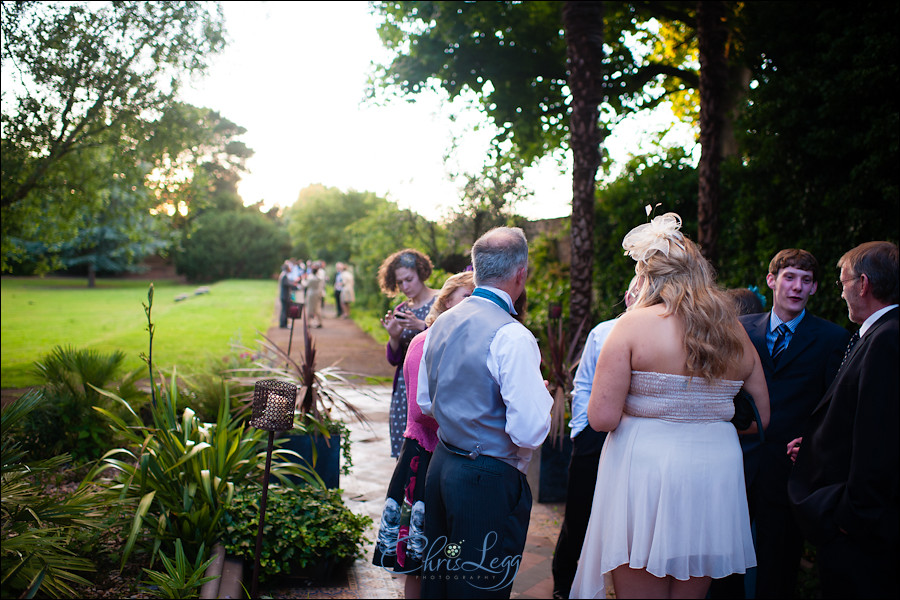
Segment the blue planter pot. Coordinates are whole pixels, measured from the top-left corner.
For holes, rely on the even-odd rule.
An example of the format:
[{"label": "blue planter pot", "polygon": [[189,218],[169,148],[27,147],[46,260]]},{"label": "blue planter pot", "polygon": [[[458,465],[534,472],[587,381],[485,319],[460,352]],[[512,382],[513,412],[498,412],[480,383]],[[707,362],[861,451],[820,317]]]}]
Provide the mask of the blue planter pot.
[{"label": "blue planter pot", "polygon": [[[332,433],[328,439],[321,435],[311,436],[306,434],[292,435],[288,431],[286,441],[280,444],[279,447],[296,452],[310,464],[313,464],[312,444],[315,443],[317,457],[313,468],[329,489],[340,488],[340,482],[341,433]],[[296,483],[302,482],[301,478],[291,476],[290,479]]]}]

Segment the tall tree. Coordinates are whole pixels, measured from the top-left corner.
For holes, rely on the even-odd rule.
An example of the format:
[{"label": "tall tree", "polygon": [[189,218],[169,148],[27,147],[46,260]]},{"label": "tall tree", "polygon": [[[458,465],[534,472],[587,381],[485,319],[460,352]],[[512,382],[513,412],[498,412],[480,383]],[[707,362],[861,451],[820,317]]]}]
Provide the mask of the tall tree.
[{"label": "tall tree", "polygon": [[718,261],[719,209],[720,198],[720,166],[723,156],[722,140],[726,107],[726,89],[728,84],[729,72],[725,50],[728,31],[726,24],[727,12],[726,2],[714,1],[699,1],[697,5],[697,33],[700,68],[700,137],[701,155],[699,163],[698,213],[698,242],[705,257],[715,265]]},{"label": "tall tree", "polygon": [[467,173],[463,175],[464,183],[461,190],[462,199],[457,208],[449,213],[446,224],[450,246],[463,254],[467,252],[476,239],[493,227],[515,225],[524,219],[516,214],[515,209],[518,204],[528,198],[532,193],[522,185],[524,166],[522,162],[513,160],[505,161],[501,160],[484,165],[480,173]]},{"label": "tall tree", "polygon": [[[148,129],[178,92],[180,81],[187,73],[203,73],[212,57],[224,47],[223,16],[217,2],[151,2],[126,1],[109,3],[2,2],[2,66],[12,85],[4,85],[2,124],[2,151],[4,157],[0,179],[0,201],[4,236],[16,232],[10,228],[40,212],[41,196],[54,193],[51,188],[65,188],[66,177],[61,167],[69,158],[100,145],[112,147],[121,155],[130,155],[148,136]],[[46,223],[45,234],[51,235],[51,223]]]},{"label": "tall tree", "polygon": [[238,210],[244,205],[237,192],[237,185],[246,170],[246,161],[255,153],[238,139],[247,130],[213,110],[174,101],[153,125],[152,134],[141,146],[141,155],[153,165],[152,177],[148,179],[148,185],[157,199],[157,211],[172,215],[174,229],[185,229],[191,220],[207,210]]},{"label": "tall tree", "polygon": [[[113,274],[138,270],[138,263],[149,255],[168,247],[170,238],[161,221],[150,214],[146,207],[150,204],[146,188],[141,185],[133,185],[124,172],[114,177],[114,183],[108,187],[101,211],[85,213],[76,237],[62,244],[56,251],[59,255],[60,261],[69,273],[87,272],[87,288],[94,288],[97,274]],[[144,177],[139,173],[134,175],[138,182]]]},{"label": "tall tree", "polygon": [[352,242],[348,227],[371,212],[380,201],[372,192],[345,191],[315,183],[301,190],[295,203],[285,211],[284,217],[292,240],[292,252],[294,256],[304,259],[320,259],[331,263],[350,260],[352,249]]},{"label": "tall tree", "polygon": [[[603,100],[602,77],[604,52],[603,48],[604,36],[603,2],[586,2],[566,1],[563,10],[563,21],[565,26],[569,71],[568,83],[572,93],[572,102],[569,133],[573,157],[573,189],[571,227],[572,250],[570,316],[575,326],[590,319],[593,264],[593,234],[596,174],[601,162],[600,147],[603,138],[599,128],[599,105]],[[586,338],[589,327],[582,327],[582,337]]]},{"label": "tall tree", "polygon": [[[440,86],[454,98],[467,90],[473,92],[499,130],[496,145],[512,149],[504,151],[528,162],[556,149],[571,149],[576,173],[573,177],[572,253],[582,263],[572,269],[573,285],[569,316],[577,321],[589,313],[591,302],[591,227],[594,181],[600,159],[600,144],[609,127],[629,112],[654,106],[668,96],[696,86],[696,73],[683,66],[689,55],[684,46],[665,47],[670,52],[658,61],[634,54],[634,36],[653,37],[643,25],[650,17],[649,11],[667,3],[567,3],[535,1],[531,2],[379,2],[372,5],[385,19],[378,30],[385,45],[396,53],[392,62],[376,70],[375,84],[380,89],[394,89],[408,95],[432,86]],[[663,92],[654,96],[646,94],[646,85],[663,81]],[[602,114],[597,110],[602,101],[606,107]]]}]

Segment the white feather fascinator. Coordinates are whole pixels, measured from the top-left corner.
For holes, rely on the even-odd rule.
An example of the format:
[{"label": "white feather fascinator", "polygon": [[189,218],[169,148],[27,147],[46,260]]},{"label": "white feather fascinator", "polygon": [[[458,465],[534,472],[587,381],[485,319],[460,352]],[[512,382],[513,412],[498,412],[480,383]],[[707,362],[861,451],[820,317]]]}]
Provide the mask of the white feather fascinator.
[{"label": "white feather fascinator", "polygon": [[648,223],[635,227],[624,237],[622,245],[625,250],[625,255],[632,257],[635,261],[645,262],[657,252],[661,252],[668,257],[671,242],[675,244],[684,251],[683,234],[679,231],[683,221],[678,214],[670,212],[654,218]]}]

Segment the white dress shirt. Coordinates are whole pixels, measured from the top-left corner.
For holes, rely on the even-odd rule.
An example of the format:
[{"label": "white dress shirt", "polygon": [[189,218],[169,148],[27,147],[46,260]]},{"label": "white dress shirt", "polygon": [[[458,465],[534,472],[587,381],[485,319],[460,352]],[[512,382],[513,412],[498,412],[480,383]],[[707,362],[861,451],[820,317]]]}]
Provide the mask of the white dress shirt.
[{"label": "white dress shirt", "polygon": [[580,361],[573,380],[574,386],[572,401],[572,414],[569,424],[571,435],[573,439],[588,426],[587,410],[598,358],[603,344],[617,322],[617,318],[602,322],[595,326],[588,335]]},{"label": "white dress shirt", "polygon": [[[549,432],[550,424],[550,412],[553,402],[542,377],[540,369],[541,356],[536,340],[529,330],[520,323],[514,322],[500,327],[491,343],[486,363],[491,376],[499,386],[501,397],[507,409],[505,430],[514,444],[520,448],[517,468],[525,474],[533,450],[541,445]],[[425,415],[432,415],[432,404],[429,392],[428,374],[425,359],[428,349],[428,338],[425,340],[419,371],[416,400]],[[512,306],[509,294],[495,288],[486,288],[495,293]],[[492,300],[473,296],[466,299],[467,302],[485,302],[493,304]]]}]

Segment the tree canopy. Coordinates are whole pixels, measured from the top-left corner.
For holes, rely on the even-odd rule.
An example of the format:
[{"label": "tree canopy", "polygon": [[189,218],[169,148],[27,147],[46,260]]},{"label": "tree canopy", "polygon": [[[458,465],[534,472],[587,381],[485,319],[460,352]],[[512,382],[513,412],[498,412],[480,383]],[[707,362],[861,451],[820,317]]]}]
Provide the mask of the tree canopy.
[{"label": "tree canopy", "polygon": [[[148,159],[146,141],[153,136],[160,117],[172,103],[185,76],[204,72],[210,59],[224,47],[223,17],[217,2],[135,2],[106,3],[3,2],[2,7],[2,64],[4,75],[2,127],[2,175],[0,181],[3,239],[3,270],[19,255],[6,239],[27,234],[27,239],[54,244],[72,238],[81,210],[101,208],[99,195],[85,192],[87,186],[102,187],[102,179],[122,164],[135,164]],[[86,153],[101,146],[114,149],[109,170],[97,175],[78,171]]]}]

